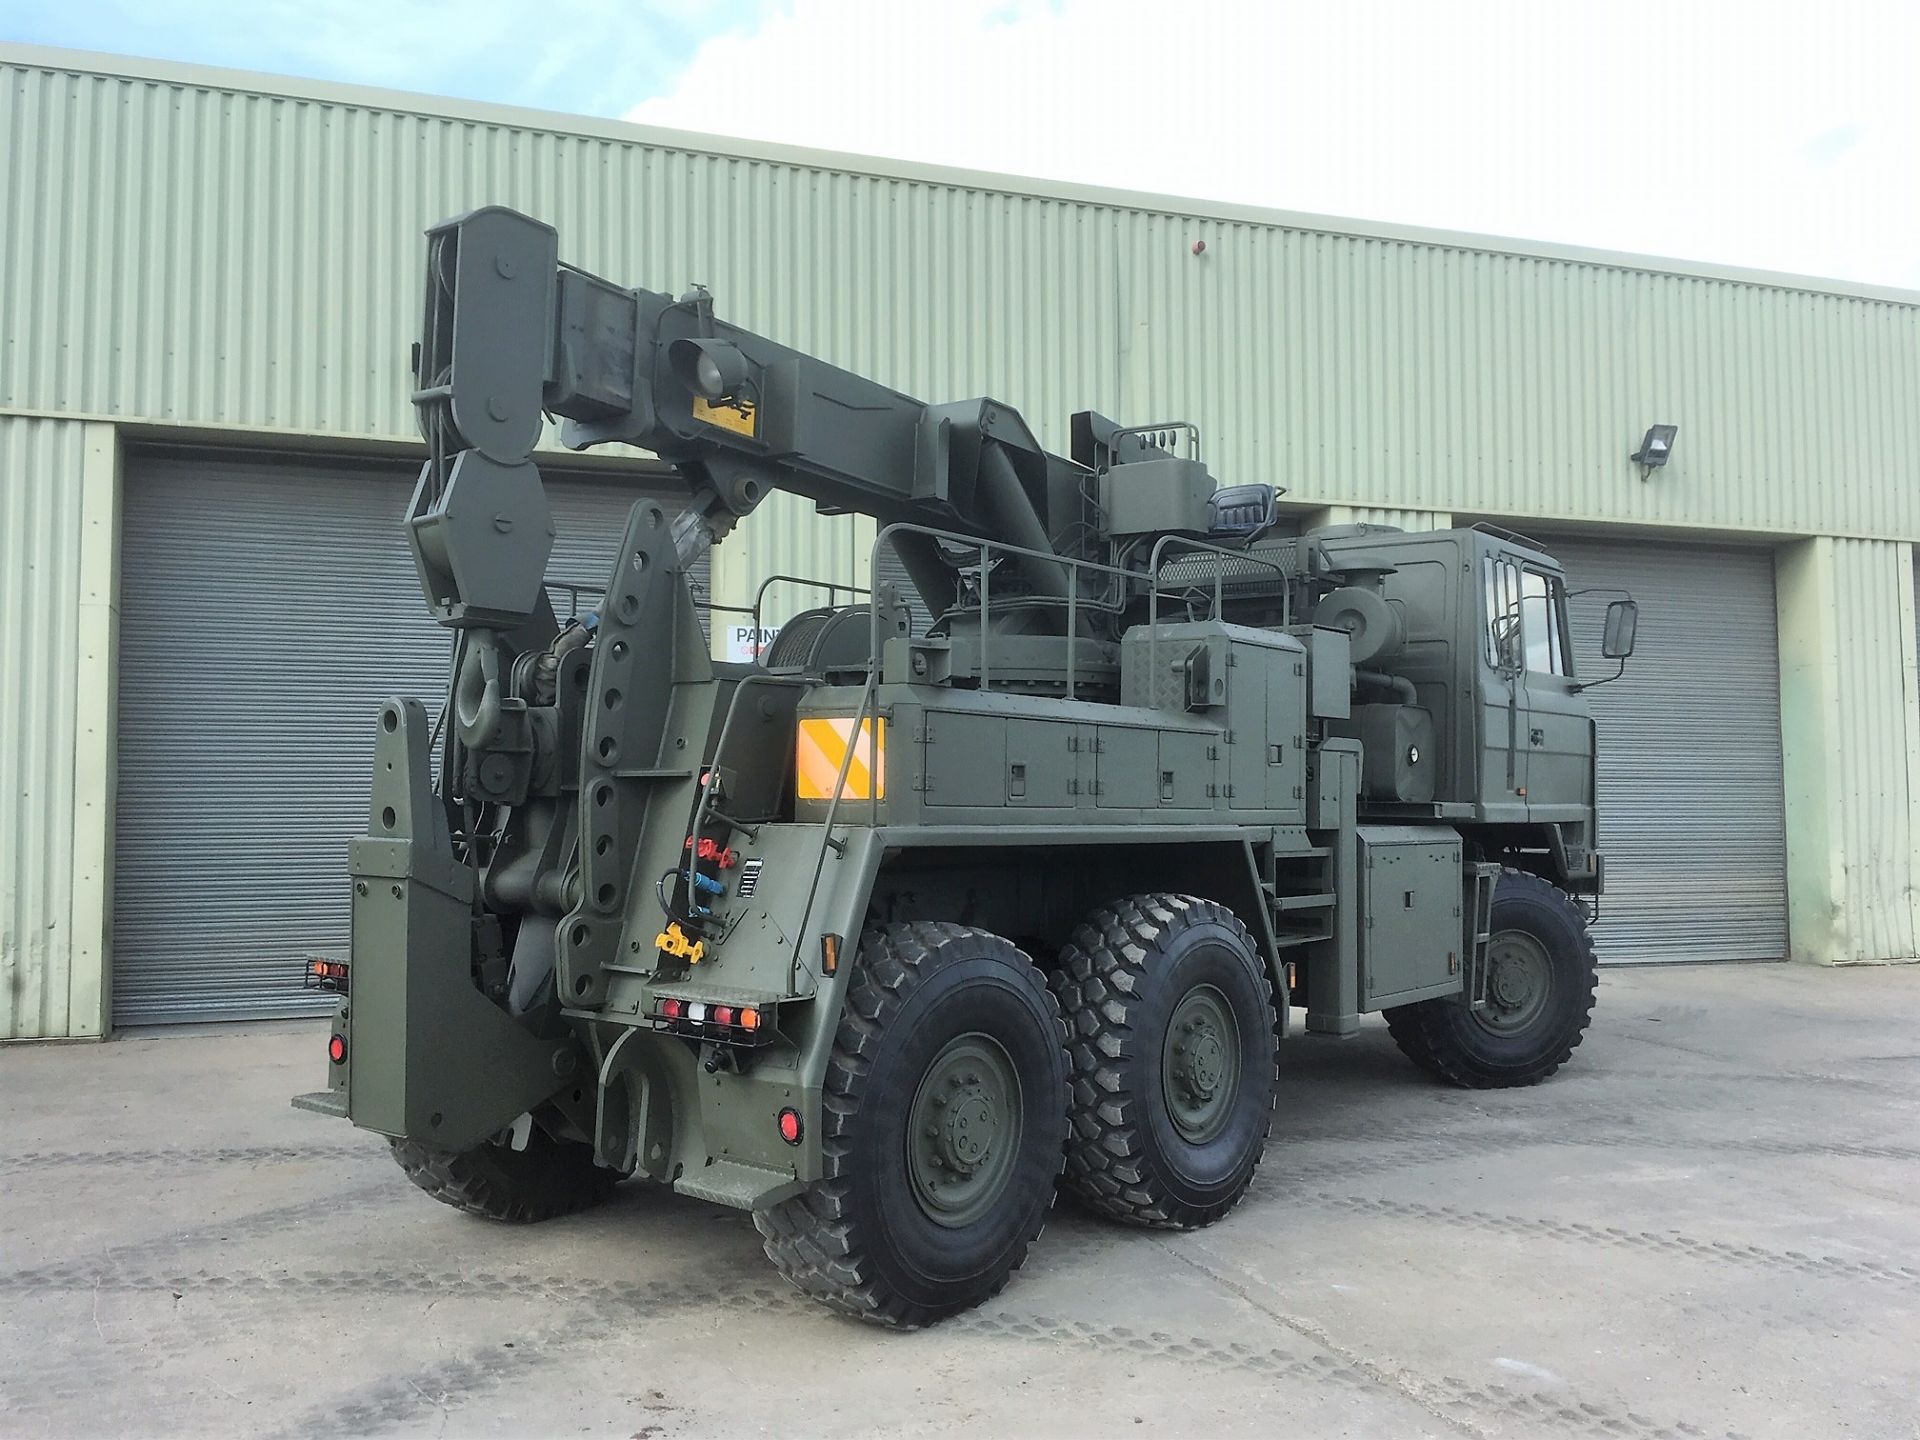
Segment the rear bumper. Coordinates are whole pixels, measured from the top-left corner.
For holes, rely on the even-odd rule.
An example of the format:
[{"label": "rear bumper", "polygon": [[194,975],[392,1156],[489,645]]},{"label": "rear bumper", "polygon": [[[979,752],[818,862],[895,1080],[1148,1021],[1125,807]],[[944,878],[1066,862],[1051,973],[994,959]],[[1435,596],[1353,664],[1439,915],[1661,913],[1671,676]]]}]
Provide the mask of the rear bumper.
[{"label": "rear bumper", "polygon": [[293,1107],[341,1119],[348,1119],[347,1099],[344,1091],[330,1089],[295,1095],[291,1101]]}]

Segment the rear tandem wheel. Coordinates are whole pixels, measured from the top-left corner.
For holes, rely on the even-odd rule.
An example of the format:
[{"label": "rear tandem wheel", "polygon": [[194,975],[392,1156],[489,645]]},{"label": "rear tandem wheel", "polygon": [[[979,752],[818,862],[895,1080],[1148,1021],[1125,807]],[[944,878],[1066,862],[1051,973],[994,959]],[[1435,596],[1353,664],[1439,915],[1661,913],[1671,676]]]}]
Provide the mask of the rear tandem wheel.
[{"label": "rear tandem wheel", "polygon": [[821,1117],[823,1176],[791,1199],[754,1214],[767,1255],[795,1287],[845,1315],[892,1326],[920,1326],[972,1307],[1001,1290],[1043,1228],[1061,1166],[1066,1107],[1066,1066],[1059,1010],[1030,959],[1002,937],[954,924],[917,922],[867,931],[855,964],[828,1068]]},{"label": "rear tandem wheel", "polygon": [[1091,1210],[1126,1224],[1189,1229],[1213,1223],[1234,1207],[1247,1191],[1269,1135],[1276,1083],[1277,1023],[1270,978],[1250,935],[1234,914],[1214,901],[1184,895],[1147,893],[1096,910],[1074,933],[1051,980],[1072,1033],[1073,1087],[1065,1182]]}]

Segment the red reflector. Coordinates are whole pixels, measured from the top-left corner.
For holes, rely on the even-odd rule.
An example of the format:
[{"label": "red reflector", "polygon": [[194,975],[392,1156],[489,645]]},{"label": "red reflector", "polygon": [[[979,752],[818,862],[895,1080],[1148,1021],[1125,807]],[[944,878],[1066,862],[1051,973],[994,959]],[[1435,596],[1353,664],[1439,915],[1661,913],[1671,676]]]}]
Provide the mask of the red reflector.
[{"label": "red reflector", "polygon": [[664,1018],[671,1019],[679,1019],[683,1012],[683,1002],[678,999],[670,998],[663,1000],[660,1004],[658,1013]]},{"label": "red reflector", "polygon": [[791,1145],[799,1145],[802,1135],[802,1126],[801,1119],[797,1111],[791,1108],[785,1108],[779,1112],[777,1121],[779,1131],[784,1141]]},{"label": "red reflector", "polygon": [[726,1006],[715,1006],[711,1012],[711,1018],[714,1023],[721,1025],[731,1025],[734,1020],[734,1011],[732,1007]]},{"label": "red reflector", "polygon": [[331,1037],[328,1048],[331,1061],[336,1064],[343,1063],[346,1057],[347,1049],[346,1041],[343,1036],[336,1034]]}]

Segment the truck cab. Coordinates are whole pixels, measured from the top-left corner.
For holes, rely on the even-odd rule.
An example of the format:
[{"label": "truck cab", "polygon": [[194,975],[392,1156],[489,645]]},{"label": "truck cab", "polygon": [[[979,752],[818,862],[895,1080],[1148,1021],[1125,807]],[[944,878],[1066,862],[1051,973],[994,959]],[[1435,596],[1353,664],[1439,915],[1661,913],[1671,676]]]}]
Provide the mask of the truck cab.
[{"label": "truck cab", "polygon": [[[1572,647],[1563,567],[1536,541],[1490,526],[1412,534],[1364,524],[1318,535],[1334,565],[1349,573],[1377,574],[1379,596],[1393,613],[1404,639],[1373,662],[1412,683],[1417,705],[1432,719],[1432,799],[1414,801],[1381,791],[1362,797],[1363,813],[1385,818],[1439,818],[1457,824],[1489,857],[1541,875],[1571,893],[1594,894],[1602,883],[1595,824],[1595,731]],[[1392,738],[1376,724],[1376,746]]]}]

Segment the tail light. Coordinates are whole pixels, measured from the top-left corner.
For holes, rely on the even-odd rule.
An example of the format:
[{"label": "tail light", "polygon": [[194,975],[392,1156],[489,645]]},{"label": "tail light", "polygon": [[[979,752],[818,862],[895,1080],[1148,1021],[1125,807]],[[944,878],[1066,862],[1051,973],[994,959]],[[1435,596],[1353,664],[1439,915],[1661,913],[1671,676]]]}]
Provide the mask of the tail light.
[{"label": "tail light", "polygon": [[771,1043],[774,1038],[772,1006],[751,1006],[702,1002],[668,996],[655,1000],[651,1017],[656,1028],[692,1039],[707,1040],[738,1047],[751,1047]]},{"label": "tail light", "polygon": [[337,993],[344,995],[349,993],[349,964],[344,961],[313,956],[308,962],[302,988]]}]

